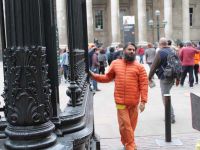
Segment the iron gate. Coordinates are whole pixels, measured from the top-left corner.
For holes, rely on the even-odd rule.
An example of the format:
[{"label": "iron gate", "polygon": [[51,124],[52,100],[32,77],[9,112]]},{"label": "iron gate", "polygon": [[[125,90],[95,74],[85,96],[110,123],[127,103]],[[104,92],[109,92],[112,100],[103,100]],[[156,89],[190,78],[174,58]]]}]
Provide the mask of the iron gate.
[{"label": "iron gate", "polygon": [[[57,61],[56,30],[55,0],[0,0],[0,14],[1,20],[0,24],[3,53],[4,79],[4,98],[5,104],[4,111],[7,122],[0,122],[0,126],[1,132],[5,132],[7,139],[2,136],[0,142],[4,144],[7,149],[40,149],[44,148],[55,149],[69,149],[79,150],[100,149],[100,145],[95,136],[94,129],[93,96],[86,72],[88,71],[87,31],[86,0],[67,0],[68,34],[68,41],[70,60],[70,76],[69,80],[70,84],[66,92],[70,100],[64,112],[60,112],[58,108],[60,104],[59,95],[58,68]],[[0,144],[2,149],[4,149],[3,144]]]}]

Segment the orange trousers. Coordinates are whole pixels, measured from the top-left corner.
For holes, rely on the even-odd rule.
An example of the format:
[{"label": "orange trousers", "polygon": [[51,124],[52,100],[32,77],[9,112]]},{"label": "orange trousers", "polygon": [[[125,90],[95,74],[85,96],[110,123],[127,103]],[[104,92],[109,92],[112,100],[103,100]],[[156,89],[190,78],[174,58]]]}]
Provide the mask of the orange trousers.
[{"label": "orange trousers", "polygon": [[137,124],[138,114],[138,106],[127,106],[123,109],[117,109],[118,120],[120,133],[121,135],[121,141],[124,146],[125,146],[126,150],[135,150],[136,148],[135,142],[134,139],[134,132]]}]

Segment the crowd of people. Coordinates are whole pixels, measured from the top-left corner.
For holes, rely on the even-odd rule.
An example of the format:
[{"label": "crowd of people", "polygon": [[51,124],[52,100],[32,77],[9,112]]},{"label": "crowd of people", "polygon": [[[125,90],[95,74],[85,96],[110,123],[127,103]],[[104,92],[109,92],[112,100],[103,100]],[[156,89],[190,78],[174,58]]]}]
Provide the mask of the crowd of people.
[{"label": "crowd of people", "polygon": [[[98,82],[106,83],[111,81],[115,81],[115,90],[114,95],[117,111],[120,134],[121,134],[121,142],[127,150],[135,150],[137,149],[134,138],[134,133],[137,123],[138,113],[138,109],[143,112],[148,99],[148,86],[152,85],[156,73],[160,82],[160,86],[163,104],[165,104],[164,94],[169,94],[173,85],[184,87],[186,77],[189,73],[189,79],[188,83],[190,88],[199,83],[198,77],[200,58],[200,42],[196,44],[189,41],[177,43],[176,47],[172,41],[165,38],[161,38],[157,47],[151,43],[144,45],[137,46],[133,43],[129,42],[124,47],[122,44],[105,48],[103,47],[99,47],[92,43],[88,44],[88,52],[89,68],[90,70],[89,75],[91,78],[91,84],[94,91],[101,91],[98,87]],[[166,78],[165,71],[169,63],[168,57],[172,54],[175,55],[180,62],[181,74],[178,78]],[[60,49],[60,66],[59,66],[61,74],[63,74],[65,82],[68,82],[69,66],[69,54],[67,49]],[[175,114],[172,104],[171,107],[171,123],[175,123]],[[148,76],[144,66],[145,62],[149,66],[150,70]],[[106,72],[106,67],[108,67]]]},{"label": "crowd of people", "polygon": [[[189,41],[185,42],[186,43],[181,42],[176,45],[170,40],[167,40],[167,46],[171,48],[176,55],[180,58],[182,66],[182,74],[180,84],[182,87],[183,85],[188,72],[189,76],[189,83],[191,88],[195,84],[193,83],[198,84],[198,77],[199,69],[200,55],[199,53],[195,53],[196,50],[200,50],[200,43],[196,44]],[[88,48],[89,50],[89,60],[90,68],[93,72],[101,74],[105,74],[105,68],[110,65],[112,61],[122,57],[123,55],[123,46],[124,45],[120,44],[117,46],[104,48],[95,46],[95,44],[91,43]],[[139,63],[144,64],[144,63],[148,64],[149,67],[151,67],[157,53],[161,48],[160,46],[157,47],[151,43],[146,44],[148,45],[142,46],[137,46],[136,57]],[[97,91],[100,91],[97,86],[97,84],[94,80],[93,88]]]},{"label": "crowd of people", "polygon": [[[134,138],[134,133],[137,123],[138,113],[138,109],[143,112],[148,99],[148,86],[152,85],[156,73],[160,82],[160,86],[163,104],[165,104],[165,94],[170,94],[170,91],[173,85],[184,87],[186,77],[189,73],[189,79],[188,83],[190,88],[199,83],[198,77],[200,58],[200,43],[196,44],[189,41],[178,43],[176,47],[172,42],[172,41],[165,38],[161,38],[157,47],[156,47],[151,43],[146,44],[148,45],[137,46],[133,43],[129,42],[124,46],[120,44],[116,46],[106,48],[98,47],[92,43],[88,45],[89,75],[91,78],[92,87],[94,91],[101,91],[98,87],[98,82],[106,83],[113,81],[115,82],[115,90],[114,95],[117,111],[120,134],[121,134],[121,142],[127,150],[136,150],[136,146]],[[60,67],[64,74],[65,82],[68,80],[69,58],[68,50],[62,49],[60,56]],[[172,78],[167,77],[170,73],[169,56],[176,56],[177,60],[175,59],[172,61],[179,61],[177,68],[181,68],[180,75]],[[171,107],[171,123],[175,123],[175,114],[172,104]],[[150,69],[148,76],[143,64],[147,63]],[[106,67],[108,67],[106,72]]]},{"label": "crowd of people", "polygon": [[[173,85],[180,86],[184,86],[185,79],[188,73],[189,75],[189,87],[193,89],[194,83],[198,85],[198,77],[200,57],[200,47],[193,43],[189,41],[184,43],[180,43],[176,46],[173,45],[171,40],[167,40],[166,38],[161,38],[159,42],[159,46],[155,47],[152,43],[148,43],[147,45],[143,46],[138,46],[138,49],[135,44],[131,43],[127,43],[124,47],[120,44],[119,46],[106,49],[96,47],[94,44],[89,45],[89,52],[88,54],[90,62],[90,70],[89,75],[93,82],[93,89],[96,91],[100,91],[97,85],[97,81],[103,83],[114,81],[115,85],[114,97],[116,105],[118,118],[119,128],[121,136],[121,141],[124,146],[126,150],[135,150],[137,149],[134,138],[134,134],[135,128],[137,124],[138,112],[138,107],[141,112],[145,110],[145,105],[148,99],[148,85],[150,86],[153,82],[155,73],[160,81],[160,86],[163,104],[165,104],[165,94],[170,94],[170,91]],[[178,71],[180,71],[180,76],[176,71],[176,76],[172,74],[172,65],[174,62],[177,65],[175,69],[182,68]],[[175,123],[175,115],[174,110],[171,104],[171,123]],[[145,63],[149,65],[150,71],[148,75],[147,74],[143,64]],[[108,70],[105,74],[105,67],[109,66]],[[174,61],[170,63],[170,57]],[[102,66],[104,71],[100,71]],[[175,70],[173,73],[175,74]]]}]

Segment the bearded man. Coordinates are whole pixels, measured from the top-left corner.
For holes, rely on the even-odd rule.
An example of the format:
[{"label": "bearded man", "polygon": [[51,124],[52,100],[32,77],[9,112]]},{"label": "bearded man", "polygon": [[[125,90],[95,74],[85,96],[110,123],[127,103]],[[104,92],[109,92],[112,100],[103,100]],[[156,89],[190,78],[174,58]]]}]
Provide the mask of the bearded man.
[{"label": "bearded man", "polygon": [[138,114],[138,105],[141,112],[143,112],[145,108],[145,103],[147,102],[148,86],[148,81],[147,74],[143,66],[136,61],[135,62],[136,51],[136,47],[133,43],[129,43],[124,47],[123,51],[123,55],[122,59],[113,60],[108,71],[105,75],[101,75],[90,72],[89,75],[95,80],[102,83],[106,83],[111,81],[114,80],[115,82],[115,90],[114,95],[117,111],[119,127],[120,132],[121,136],[121,141],[123,145],[124,145],[126,150],[136,150],[136,145],[134,139],[134,132],[137,124]]}]

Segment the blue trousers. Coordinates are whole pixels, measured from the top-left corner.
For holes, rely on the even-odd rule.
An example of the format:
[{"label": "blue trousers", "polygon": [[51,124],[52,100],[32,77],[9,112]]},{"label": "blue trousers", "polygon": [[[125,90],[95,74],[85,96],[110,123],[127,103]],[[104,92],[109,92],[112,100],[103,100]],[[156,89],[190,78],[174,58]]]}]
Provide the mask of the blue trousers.
[{"label": "blue trousers", "polygon": [[[98,88],[98,85],[96,80],[92,80],[93,88],[95,90],[99,89]],[[99,68],[97,67],[91,67],[91,71],[95,73],[99,73]]]}]

